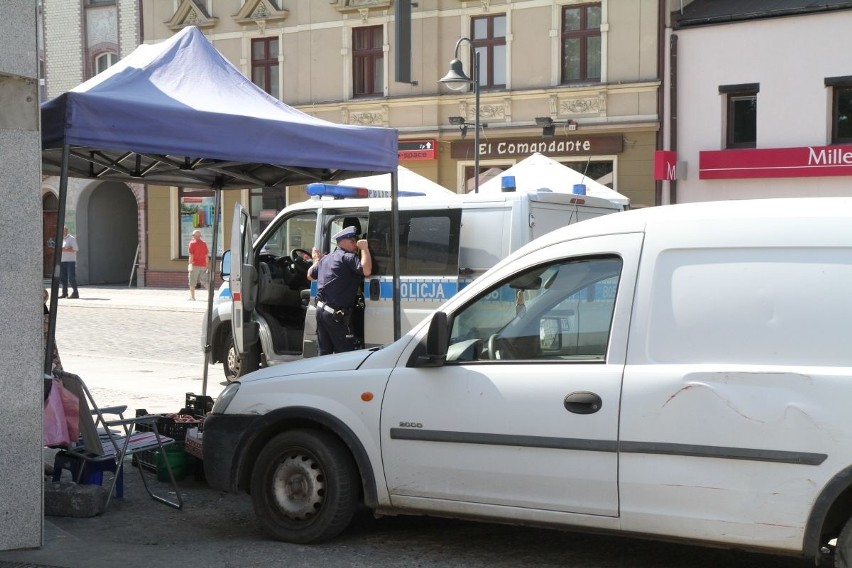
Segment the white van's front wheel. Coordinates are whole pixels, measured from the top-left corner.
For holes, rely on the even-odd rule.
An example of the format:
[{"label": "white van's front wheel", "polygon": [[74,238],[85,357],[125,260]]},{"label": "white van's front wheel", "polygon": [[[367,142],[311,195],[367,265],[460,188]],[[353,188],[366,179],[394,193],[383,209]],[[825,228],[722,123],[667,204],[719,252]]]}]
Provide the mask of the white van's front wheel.
[{"label": "white van's front wheel", "polygon": [[250,372],[259,368],[261,364],[260,348],[256,345],[251,348],[246,358],[241,358],[233,339],[232,331],[228,330],[224,344],[226,348],[225,356],[223,358],[223,369],[226,380],[229,383]]},{"label": "white van's front wheel", "polygon": [[359,493],[358,478],[353,460],[343,444],[330,433],[312,430],[296,430],[280,434],[270,440],[259,455],[252,473],[251,494],[255,512],[262,527],[273,539],[295,543],[311,543],[330,539],[342,532],[350,523],[358,502]]},{"label": "white van's front wheel", "polygon": [[837,538],[834,554],[834,564],[835,568],[852,568],[852,518],[846,522]]}]

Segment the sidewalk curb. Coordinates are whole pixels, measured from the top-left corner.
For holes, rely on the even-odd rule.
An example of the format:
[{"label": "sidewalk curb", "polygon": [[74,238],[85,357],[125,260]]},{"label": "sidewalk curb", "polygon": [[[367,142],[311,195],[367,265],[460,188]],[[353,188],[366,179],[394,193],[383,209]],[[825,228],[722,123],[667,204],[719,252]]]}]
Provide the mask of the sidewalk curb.
[{"label": "sidewalk curb", "polygon": [[[189,290],[170,288],[138,288],[119,286],[81,286],[79,299],[64,298],[58,298],[57,303],[60,310],[64,305],[77,308],[118,309],[206,313],[208,304],[208,290],[197,290],[195,302],[189,299]],[[45,282],[45,287],[49,292],[50,280]]]}]

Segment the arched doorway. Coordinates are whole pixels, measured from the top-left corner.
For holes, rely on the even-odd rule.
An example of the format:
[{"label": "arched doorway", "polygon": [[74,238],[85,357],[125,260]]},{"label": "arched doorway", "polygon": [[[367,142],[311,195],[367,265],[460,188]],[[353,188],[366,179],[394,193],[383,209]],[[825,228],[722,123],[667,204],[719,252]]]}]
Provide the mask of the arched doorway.
[{"label": "arched doorway", "polygon": [[54,251],[57,227],[56,227],[58,215],[59,203],[58,198],[52,192],[46,192],[42,199],[43,219],[43,278],[51,278],[53,271],[54,255]]},{"label": "arched doorway", "polygon": [[85,256],[89,284],[128,284],[138,244],[138,208],[136,199],[133,193],[125,184],[114,182],[105,182],[92,189],[85,203],[85,235],[78,202],[78,241],[82,239],[81,254]]}]

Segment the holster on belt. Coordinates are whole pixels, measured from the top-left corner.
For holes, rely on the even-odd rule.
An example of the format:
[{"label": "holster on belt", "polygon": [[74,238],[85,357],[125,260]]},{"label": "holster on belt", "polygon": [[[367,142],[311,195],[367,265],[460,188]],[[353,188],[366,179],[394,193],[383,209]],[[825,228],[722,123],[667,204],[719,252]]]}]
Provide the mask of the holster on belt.
[{"label": "holster on belt", "polygon": [[352,312],[352,308],[334,308],[321,300],[317,299],[314,304],[320,309],[330,312],[335,322],[344,324],[349,326],[351,322]]}]

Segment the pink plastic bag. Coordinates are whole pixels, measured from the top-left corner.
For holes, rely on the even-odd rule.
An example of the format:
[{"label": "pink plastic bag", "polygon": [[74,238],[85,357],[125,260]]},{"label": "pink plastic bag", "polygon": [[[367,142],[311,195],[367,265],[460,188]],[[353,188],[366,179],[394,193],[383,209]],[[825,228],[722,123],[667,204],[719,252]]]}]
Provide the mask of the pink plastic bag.
[{"label": "pink plastic bag", "polygon": [[77,441],[80,435],[79,424],[79,400],[76,395],[64,387],[60,380],[54,379],[53,388],[59,387],[69,439],[72,443]]},{"label": "pink plastic bag", "polygon": [[61,392],[64,388],[59,381],[54,380],[50,392],[44,406],[43,427],[43,445],[50,447],[69,447],[71,443]]}]

